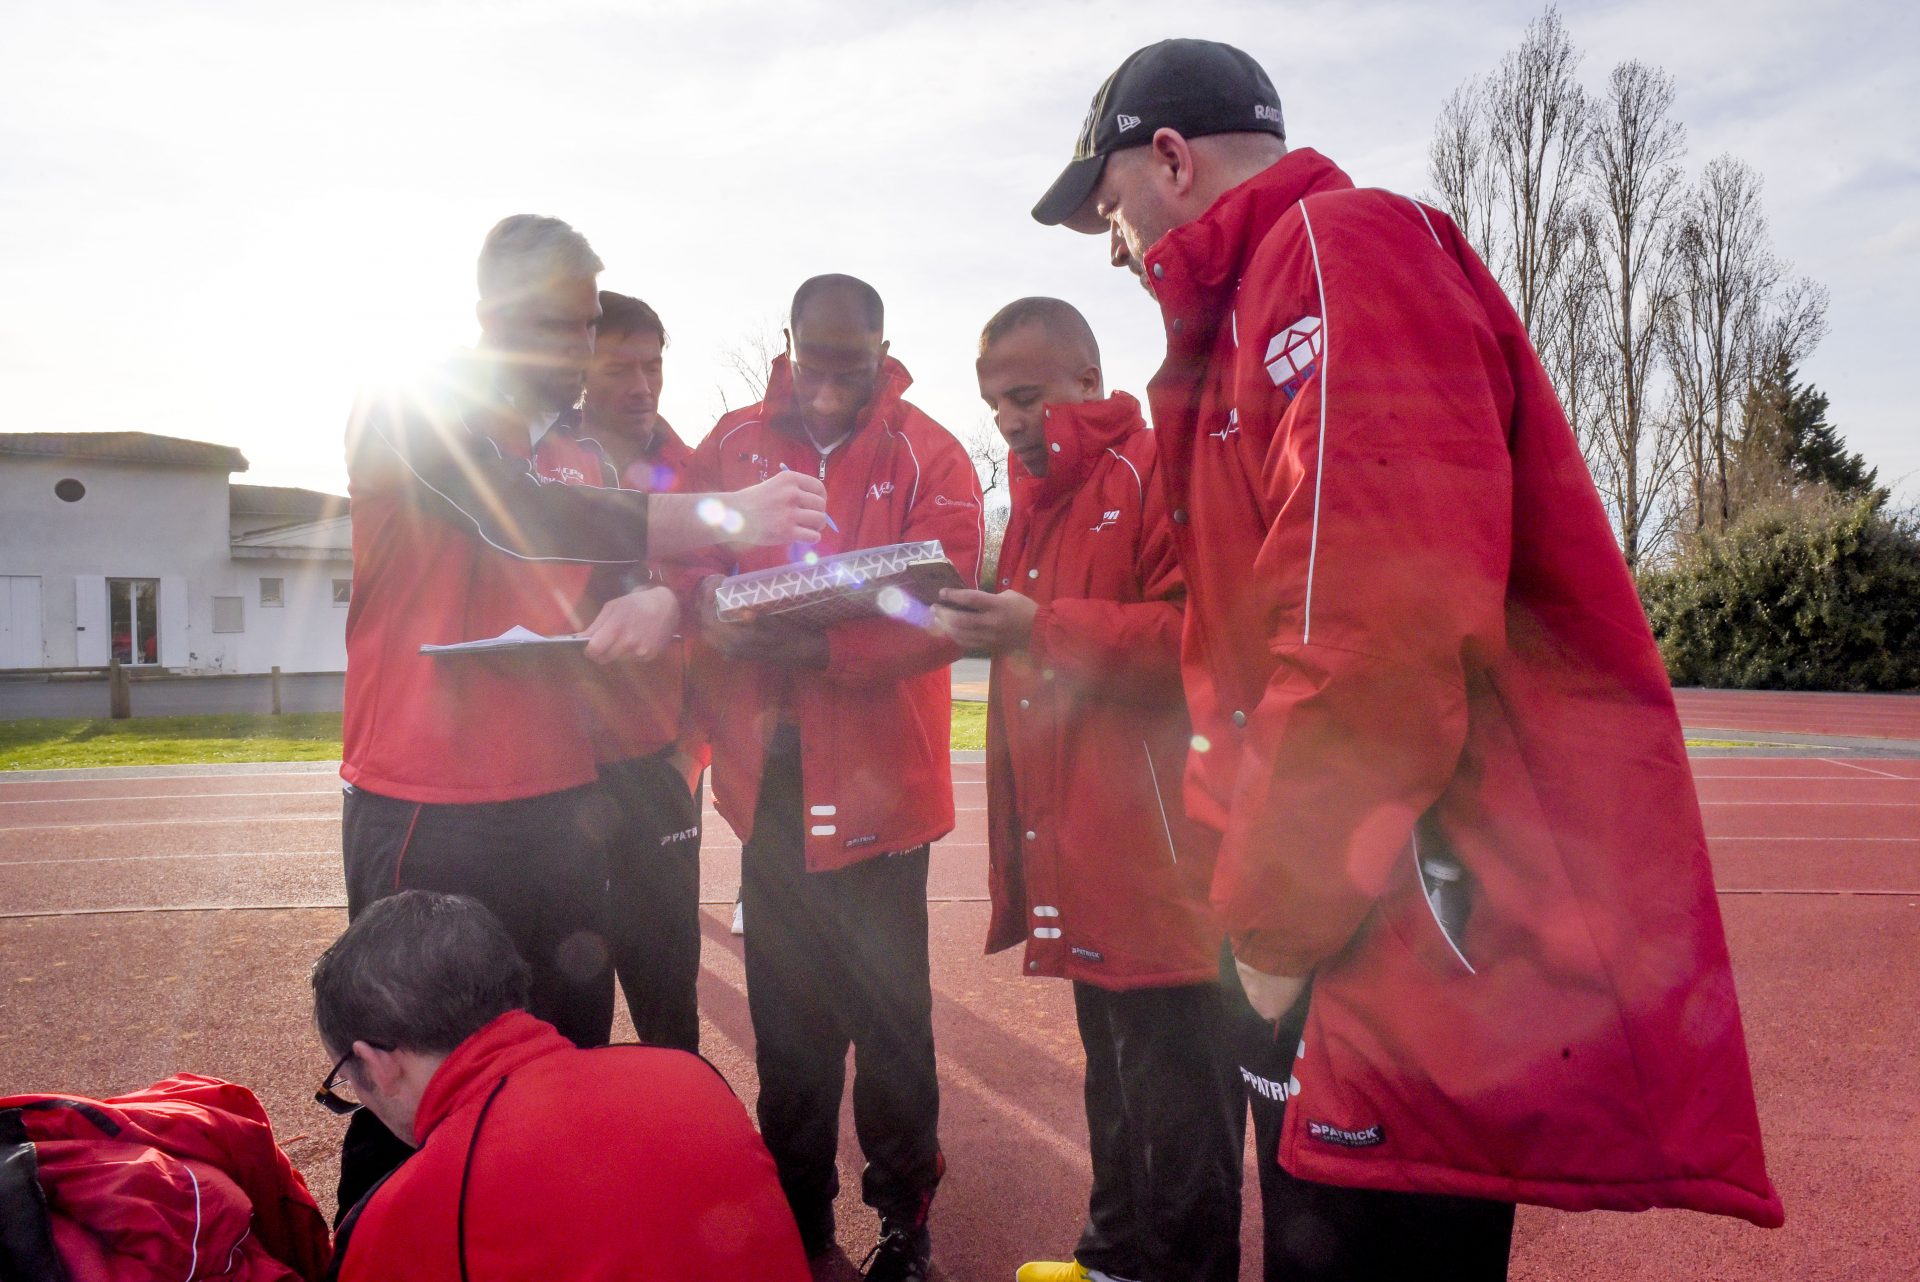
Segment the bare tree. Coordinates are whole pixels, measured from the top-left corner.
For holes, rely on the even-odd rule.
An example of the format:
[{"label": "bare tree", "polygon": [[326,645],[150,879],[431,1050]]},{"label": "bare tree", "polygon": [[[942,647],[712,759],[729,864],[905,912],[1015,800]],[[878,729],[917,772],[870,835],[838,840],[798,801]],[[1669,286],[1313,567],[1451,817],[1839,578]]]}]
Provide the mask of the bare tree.
[{"label": "bare tree", "polygon": [[1489,155],[1501,204],[1504,282],[1524,324],[1532,331],[1545,297],[1553,290],[1572,241],[1572,210],[1576,203],[1580,161],[1591,112],[1587,96],[1576,77],[1580,60],[1556,8],[1550,7],[1527,28],[1520,45],[1509,53],[1483,88],[1483,111],[1488,127]]},{"label": "bare tree", "polygon": [[1766,312],[1782,270],[1771,249],[1760,202],[1761,178],[1752,167],[1728,155],[1709,161],[1698,184],[1688,192],[1679,229],[1676,300],[1667,320],[1667,357],[1675,382],[1676,397],[1688,437],[1694,527],[1726,522],[1733,512],[1730,463],[1738,430],[1738,416],[1756,372],[1755,343],[1761,340]]},{"label": "bare tree", "polygon": [[1541,297],[1533,329],[1536,347],[1585,455],[1594,456],[1603,427],[1600,390],[1605,374],[1603,319],[1608,306],[1598,213],[1591,204],[1579,204],[1566,211],[1567,247],[1552,289]]},{"label": "bare tree", "polygon": [[1428,172],[1434,193],[1429,202],[1442,207],[1497,275],[1501,248],[1496,242],[1494,217],[1497,201],[1486,116],[1484,83],[1476,78],[1461,84],[1443,105],[1430,147]]},{"label": "bare tree", "polygon": [[726,378],[714,388],[723,414],[737,407],[755,404],[765,399],[768,379],[774,360],[787,352],[782,322],[765,318],[742,329],[737,336],[720,350],[719,363]]},{"label": "bare tree", "polygon": [[1602,425],[1589,460],[1610,501],[1626,561],[1632,567],[1656,545],[1683,453],[1685,433],[1672,415],[1660,413],[1656,400],[1664,324],[1674,298],[1676,224],[1685,190],[1679,163],[1684,150],[1684,128],[1670,117],[1675,91],[1670,75],[1636,60],[1617,64],[1600,99],[1584,155],[1584,171],[1593,186],[1607,304],[1601,326],[1607,360],[1601,385]]}]

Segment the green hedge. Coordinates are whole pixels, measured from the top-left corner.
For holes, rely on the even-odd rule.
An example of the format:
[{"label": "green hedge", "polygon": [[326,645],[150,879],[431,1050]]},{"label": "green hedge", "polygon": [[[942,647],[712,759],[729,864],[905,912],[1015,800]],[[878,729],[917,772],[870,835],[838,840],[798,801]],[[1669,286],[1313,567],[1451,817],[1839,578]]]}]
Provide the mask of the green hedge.
[{"label": "green hedge", "polygon": [[1900,691],[1920,688],[1920,519],[1884,512],[1875,499],[1845,500],[1823,495],[1796,497],[1750,511],[1719,531],[1704,533],[1685,545],[1670,565],[1642,574],[1640,592],[1674,684],[1723,687],[1850,691]]}]

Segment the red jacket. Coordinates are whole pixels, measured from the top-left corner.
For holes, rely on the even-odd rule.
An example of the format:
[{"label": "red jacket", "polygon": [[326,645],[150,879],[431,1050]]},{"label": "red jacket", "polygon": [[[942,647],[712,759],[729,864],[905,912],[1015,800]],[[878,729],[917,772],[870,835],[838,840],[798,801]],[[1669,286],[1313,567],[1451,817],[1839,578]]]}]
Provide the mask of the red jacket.
[{"label": "red jacket", "polygon": [[1218,974],[1220,936],[1207,902],[1215,838],[1186,820],[1179,784],[1191,734],[1180,686],[1179,638],[1185,590],[1156,473],[1155,441],[1133,396],[1120,392],[1103,401],[1047,407],[1045,434],[1051,450],[1046,476],[1037,479],[1009,458],[1013,508],[999,562],[1000,586],[1038,601],[1030,646],[993,660],[987,736],[991,917],[988,953],[1025,941],[1025,973],[1065,977],[1113,990],[1206,982]]},{"label": "red jacket", "polygon": [[[332,1254],[327,1226],[306,1185],[276,1144],[265,1112],[249,1090],[215,1079],[181,1074],[127,1096],[104,1100],[42,1095],[0,1097],[0,1159],[0,1210],[12,1248],[28,1233],[53,1246],[71,1278],[84,1282],[155,1282],[187,1278],[241,1282],[319,1282]],[[9,1177],[22,1174],[6,1137],[28,1140],[45,1206]]]},{"label": "red jacket", "polygon": [[502,1016],[460,1045],[437,1070],[420,1103],[414,1126],[420,1149],[368,1197],[343,1244],[341,1282],[564,1278],[576,1282],[676,1279],[806,1282],[810,1274],[770,1157],[742,1106],[713,1067],[697,1056],[664,1048],[625,1046],[580,1051],[549,1026],[522,1011]]},{"label": "red jacket", "polygon": [[[799,727],[807,818],[807,868],[826,871],[937,840],[953,828],[950,752],[950,667],[959,651],[920,621],[871,618],[840,624],[829,629],[830,660],[823,672],[795,672],[724,660],[708,647],[696,648],[693,700],[713,744],[715,806],[745,842],[751,834],[766,744],[779,722]],[[983,541],[981,489],[967,453],[945,429],[901,397],[912,379],[900,362],[889,359],[852,435],[823,457],[794,420],[792,382],[784,356],[775,361],[764,402],[726,415],[696,449],[687,471],[689,489],[732,492],[773,475],[781,465],[823,477],[829,514],[837,526],[816,546],[821,555],[904,542],[938,540],[970,586],[977,582]],[[792,559],[781,549],[755,549],[732,563],[709,562],[706,568],[730,572],[776,567]]]},{"label": "red jacket", "polygon": [[[596,762],[615,762],[653,755],[680,743],[693,758],[705,753],[686,723],[685,690],[687,646],[677,641],[662,655],[645,663],[584,664],[576,671],[577,693],[585,703]],[[690,450],[662,419],[648,456],[631,463],[623,475],[617,473],[601,442],[585,435],[571,416],[565,416],[538,441],[534,463],[541,476],[571,484],[601,485],[647,492],[676,492]],[[596,569],[586,587],[586,599],[578,606],[576,627],[584,627],[606,601],[633,590],[655,577],[643,565]]]},{"label": "red jacket", "polygon": [[562,663],[430,658],[419,654],[420,645],[492,637],[517,624],[546,633],[572,631],[592,566],[629,566],[646,560],[646,496],[635,492],[559,484],[535,472],[526,423],[495,398],[463,386],[458,377],[424,394],[370,397],[357,407],[348,432],[349,488],[353,506],[354,590],[346,625],[347,660],[342,776],[348,783],[378,794],[421,803],[493,803],[589,784],[597,774],[572,669]]},{"label": "red jacket", "polygon": [[[1782,1208],[1765,1172],[1740,1018],[1691,777],[1667,680],[1605,513],[1545,373],[1497,284],[1442,214],[1387,191],[1360,191],[1320,154],[1297,150],[1155,244],[1145,265],[1168,324],[1169,353],[1150,393],[1190,596],[1184,643],[1187,688],[1199,739],[1189,774],[1193,812],[1224,830],[1212,896],[1240,958],[1270,973],[1316,976],[1280,1157],[1295,1175],[1335,1184],[1441,1192],[1581,1208],[1689,1207],[1778,1225]],[[1422,866],[1465,867],[1466,925],[1449,936],[1423,890]]]}]

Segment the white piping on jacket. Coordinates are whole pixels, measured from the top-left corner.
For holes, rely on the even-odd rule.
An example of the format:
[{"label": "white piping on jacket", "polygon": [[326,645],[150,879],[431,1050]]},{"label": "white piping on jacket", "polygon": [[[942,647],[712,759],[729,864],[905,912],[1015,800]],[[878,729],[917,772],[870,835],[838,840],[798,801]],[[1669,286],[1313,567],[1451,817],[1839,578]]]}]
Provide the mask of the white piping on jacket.
[{"label": "white piping on jacket", "polygon": [[1315,473],[1313,514],[1303,614],[1302,646],[1310,644],[1311,611],[1317,556],[1317,546],[1324,461],[1331,344],[1331,333],[1323,277],[1307,201],[1302,200],[1300,207],[1312,257],[1321,310],[1321,350],[1318,374],[1320,411],[1320,422]]},{"label": "white piping on jacket", "polygon": [[1146,756],[1150,778],[1161,818],[1169,852],[1172,862],[1177,865],[1178,861],[1177,850],[1172,836],[1166,808],[1155,770],[1150,748],[1144,739],[1142,741],[1143,751]]}]

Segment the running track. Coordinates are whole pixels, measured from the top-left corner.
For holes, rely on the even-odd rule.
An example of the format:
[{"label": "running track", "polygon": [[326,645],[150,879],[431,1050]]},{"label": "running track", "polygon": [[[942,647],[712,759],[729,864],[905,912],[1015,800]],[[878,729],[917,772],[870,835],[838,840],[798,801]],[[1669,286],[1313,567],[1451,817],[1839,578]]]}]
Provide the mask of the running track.
[{"label": "running track", "polygon": [[[1789,1226],[1776,1232],[1680,1213],[1569,1215],[1523,1208],[1513,1257],[1515,1279],[1888,1279],[1912,1277],[1920,1239],[1913,1201],[1920,1179],[1920,1009],[1914,963],[1920,955],[1920,756],[1851,756],[1820,749],[1815,755],[1707,757],[1695,763],[1741,993],[1773,1173],[1788,1203]],[[337,782],[326,768],[271,766],[201,773],[119,772],[87,780],[0,776],[0,1093],[34,1088],[104,1096],[185,1068],[248,1083],[263,1097],[286,1146],[328,1206],[339,1126],[309,1100],[326,1066],[310,1031],[304,972],[341,926]],[[1022,1259],[1071,1247],[1088,1177],[1079,1091],[1079,1052],[1066,985],[1020,978],[1015,954],[978,955],[986,921],[981,767],[955,764],[960,828],[935,850],[930,912],[949,1177],[935,1208],[937,1277],[1003,1282]],[[712,815],[704,865],[706,949],[702,982],[704,1048],[750,1104],[754,1087],[739,942],[726,933],[739,845]],[[1920,740],[1920,701],[1798,696],[1681,695],[1690,727]],[[843,1141],[842,1243],[856,1260],[872,1239],[866,1211],[857,1205],[858,1158],[849,1123]],[[1251,1213],[1245,1277],[1259,1276]],[[852,1277],[843,1263],[822,1276]]]}]

